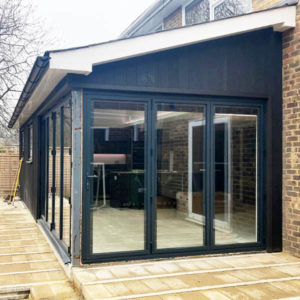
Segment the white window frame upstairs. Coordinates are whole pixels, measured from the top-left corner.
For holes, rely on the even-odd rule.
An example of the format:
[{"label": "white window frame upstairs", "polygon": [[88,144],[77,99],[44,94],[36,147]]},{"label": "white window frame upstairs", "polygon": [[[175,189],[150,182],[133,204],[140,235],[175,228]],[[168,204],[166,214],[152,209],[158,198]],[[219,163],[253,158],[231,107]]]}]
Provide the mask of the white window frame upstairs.
[{"label": "white window frame upstairs", "polygon": [[[226,1],[227,0],[209,0],[210,6],[210,21],[214,20],[215,18],[215,8],[219,5]],[[182,8],[182,26],[185,26],[186,24],[186,8],[192,3],[197,0],[192,0],[183,5]],[[246,4],[245,5],[246,10],[248,7],[248,11],[252,11],[252,0],[245,0]]]},{"label": "white window frame upstairs", "polygon": [[210,0],[210,20],[214,20],[215,18],[215,8],[224,2],[226,1],[224,0]]}]

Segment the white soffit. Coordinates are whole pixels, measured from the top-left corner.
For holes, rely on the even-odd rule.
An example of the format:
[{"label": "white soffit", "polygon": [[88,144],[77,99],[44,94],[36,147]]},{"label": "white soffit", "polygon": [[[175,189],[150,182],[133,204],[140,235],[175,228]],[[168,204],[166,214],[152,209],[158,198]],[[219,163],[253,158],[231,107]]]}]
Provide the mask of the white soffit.
[{"label": "white soffit", "polygon": [[92,71],[93,66],[143,55],[197,43],[248,32],[265,28],[272,27],[276,31],[283,31],[295,27],[296,17],[296,6],[290,6],[276,9],[263,11],[231,18],[190,26],[160,32],[101,44],[84,48],[72,49],[59,52],[50,52],[50,69],[63,69],[72,72],[80,72],[88,74]]},{"label": "white soffit", "polygon": [[90,74],[94,66],[144,55],[175,48],[230,36],[258,30],[266,28],[271,28],[275,31],[283,32],[296,26],[296,6],[287,6],[253,13],[206,23],[174,29],[146,35],[83,47],[49,52],[50,60],[49,67],[24,108],[20,115],[18,125],[22,125],[40,105],[65,75],[69,73]]}]

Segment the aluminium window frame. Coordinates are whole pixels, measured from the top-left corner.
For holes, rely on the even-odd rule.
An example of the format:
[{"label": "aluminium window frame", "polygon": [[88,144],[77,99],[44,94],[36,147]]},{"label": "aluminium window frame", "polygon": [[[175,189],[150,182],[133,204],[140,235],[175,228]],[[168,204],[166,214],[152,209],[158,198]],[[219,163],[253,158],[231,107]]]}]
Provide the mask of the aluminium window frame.
[{"label": "aluminium window frame", "polygon": [[[49,178],[52,177],[52,183],[50,187],[51,195],[46,201],[45,198],[48,192],[42,194],[41,203],[44,202],[45,209],[44,216],[40,210],[39,221],[49,237],[53,242],[60,247],[57,248],[59,252],[63,251],[62,256],[65,259],[71,255],[71,231],[70,229],[69,244],[68,246],[63,239],[63,224],[65,220],[62,213],[63,206],[61,205],[63,202],[63,183],[64,179],[63,175],[64,165],[63,149],[62,145],[64,144],[64,122],[65,118],[63,114],[65,107],[72,107],[70,97],[63,97],[57,104],[53,106],[41,115],[41,117],[47,124],[47,136],[43,137],[46,139],[41,145],[43,147],[42,152],[46,150],[51,153],[48,154],[48,161],[45,160],[42,164],[46,164],[41,169],[41,176],[42,180],[49,189]],[[56,175],[56,156],[60,155],[60,173]],[[59,150],[56,150],[56,132],[59,127],[59,139],[61,144]],[[52,174],[49,174],[49,156],[52,155]],[[52,201],[52,214],[48,216],[48,209],[49,201]],[[59,217],[58,223],[55,222],[56,207],[58,209]],[[56,183],[55,181],[57,175],[60,181],[60,187],[56,187]],[[57,126],[57,115],[58,111],[61,115],[59,120],[59,126]],[[52,125],[52,132],[50,136],[49,127],[50,121]],[[50,152],[49,142],[51,138],[52,142],[52,147]],[[55,207],[55,203],[57,201],[61,204]],[[57,189],[60,193],[57,199]],[[45,155],[41,156],[45,159]],[[72,171],[72,167],[71,169],[71,177]],[[42,172],[48,172],[46,174]]]},{"label": "aluminium window frame", "polygon": [[[210,14],[210,20],[208,21],[212,21],[215,20],[215,8],[227,0],[209,0]],[[191,25],[193,24],[186,24],[186,8],[195,1],[198,1],[196,0],[190,0],[190,1],[183,5],[182,6],[182,26]],[[252,1],[250,0],[245,0],[249,3],[246,3],[245,7],[246,9],[245,13],[252,11]]]},{"label": "aluminium window frame", "polygon": [[19,140],[20,144],[19,151],[19,158],[24,158],[25,156],[25,133],[24,129],[21,129],[20,132],[20,136]]},{"label": "aluminium window frame", "polygon": [[[145,209],[151,209],[145,214],[152,219],[146,220],[146,243],[149,247],[145,247],[144,251],[114,252],[108,253],[92,253],[90,244],[91,240],[91,229],[88,225],[90,221],[89,216],[89,196],[86,192],[86,180],[88,164],[87,155],[84,155],[81,173],[83,179],[82,198],[82,203],[81,262],[84,264],[104,262],[169,257],[233,252],[250,251],[262,251],[266,249],[266,230],[267,226],[266,219],[266,154],[266,121],[267,99],[259,97],[213,96],[192,95],[188,94],[181,95],[169,93],[164,94],[154,93],[103,91],[95,91],[85,90],[83,94],[83,147],[82,152],[87,153],[91,150],[88,142],[90,133],[88,133],[91,120],[90,110],[92,101],[99,100],[148,102],[151,109],[147,113],[148,120],[150,128],[151,141],[148,145],[146,150],[151,158],[149,164],[147,172],[147,182],[153,186],[146,196],[149,202],[145,204]],[[214,156],[211,154],[215,151],[213,142],[214,136],[213,118],[214,114],[214,107],[220,106],[243,107],[254,107],[259,109],[258,118],[258,128],[259,154],[258,161],[259,175],[257,179],[259,197],[257,200],[257,219],[258,223],[257,241],[253,242],[219,245],[215,243],[215,234],[213,226],[214,214],[214,203],[208,201],[205,209],[207,217],[207,224],[208,228],[204,235],[205,245],[196,247],[157,249],[156,244],[156,204],[155,197],[157,188],[155,184],[156,180],[156,164],[155,160],[156,154],[156,137],[155,133],[156,125],[156,104],[160,103],[192,103],[202,104],[206,106],[207,126],[205,131],[206,135],[206,160],[211,166],[206,178],[207,195],[208,199],[214,199],[214,175],[213,171],[214,161]]]},{"label": "aluminium window frame", "polygon": [[[191,4],[196,1],[200,1],[198,0],[191,0],[186,3],[187,4],[182,5],[182,26],[188,26],[193,24],[187,24],[186,21],[186,8]],[[211,0],[208,0],[210,4],[210,13],[211,11]],[[210,18],[209,22],[210,21],[212,20],[210,16]],[[222,0],[220,1],[224,1],[226,0]]]},{"label": "aluminium window frame", "polygon": [[30,164],[33,162],[33,123],[29,123],[31,124],[28,124],[27,131],[28,135],[27,138],[27,142],[28,148],[27,146],[26,161],[29,165]]}]

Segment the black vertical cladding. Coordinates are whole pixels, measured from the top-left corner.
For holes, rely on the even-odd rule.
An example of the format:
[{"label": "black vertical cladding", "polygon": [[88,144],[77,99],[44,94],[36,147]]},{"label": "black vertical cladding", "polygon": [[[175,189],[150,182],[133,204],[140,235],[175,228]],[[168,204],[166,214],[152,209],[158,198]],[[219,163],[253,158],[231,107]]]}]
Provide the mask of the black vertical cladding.
[{"label": "black vertical cladding", "polygon": [[56,112],[52,112],[51,116],[52,128],[53,128],[52,133],[52,137],[48,137],[52,139],[52,148],[51,152],[52,158],[52,185],[51,189],[52,197],[52,206],[51,213],[52,211],[51,226],[51,230],[59,229],[57,228],[58,224],[55,224],[55,216],[56,204],[55,206],[56,200],[56,189],[55,185],[56,167],[56,154],[57,156],[56,149],[56,133],[57,123]]},{"label": "black vertical cladding", "polygon": [[[268,93],[270,97],[268,102],[267,127],[267,169],[266,202],[267,238],[266,242],[268,251],[282,251],[282,116],[283,109],[282,104],[282,51],[271,51],[267,53],[268,61],[267,75],[268,81],[266,82],[268,89]],[[269,36],[270,48],[275,49],[279,44],[282,45],[282,34],[278,33]]]},{"label": "black vertical cladding", "polygon": [[[35,116],[28,121],[28,122],[20,129],[24,131],[24,159],[21,170],[20,177],[20,188],[21,186],[20,194],[26,205],[31,212],[34,218],[38,218],[38,202],[39,196],[38,192],[39,188],[39,151],[38,143],[39,125],[38,118]],[[27,161],[28,155],[30,150],[29,139],[29,132],[28,128],[31,123],[33,127],[33,138],[32,161]]]},{"label": "black vertical cladding", "polygon": [[[282,50],[281,33],[277,33],[270,29],[258,31],[201,43],[117,62],[107,64],[94,67],[93,72],[88,76],[70,74],[67,79],[72,88],[83,88],[114,91],[151,92],[186,94],[193,94],[217,96],[225,96],[229,99],[234,99],[238,105],[240,97],[247,96],[254,101],[258,98],[265,98],[268,103],[266,119],[267,154],[266,165],[266,181],[265,192],[266,196],[265,209],[266,228],[265,228],[267,247],[268,251],[276,251],[281,250],[282,231],[281,218],[281,212],[282,144],[281,136],[282,128],[282,65],[281,56]],[[39,163],[36,159],[37,147],[34,147],[33,160],[32,164],[26,164],[22,172],[22,194],[26,196],[24,199],[35,217],[37,217],[37,184],[38,172],[31,167],[36,165],[37,170]],[[37,132],[37,122],[33,116],[34,132]],[[36,135],[34,134],[34,144],[37,146]],[[56,97],[53,91],[53,96],[51,101]]]}]

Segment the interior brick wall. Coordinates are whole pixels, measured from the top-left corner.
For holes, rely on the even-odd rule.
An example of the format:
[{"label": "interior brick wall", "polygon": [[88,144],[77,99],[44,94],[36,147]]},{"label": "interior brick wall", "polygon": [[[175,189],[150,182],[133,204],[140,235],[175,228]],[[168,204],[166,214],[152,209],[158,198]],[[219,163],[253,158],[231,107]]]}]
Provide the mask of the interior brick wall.
[{"label": "interior brick wall", "polygon": [[232,184],[232,211],[233,215],[232,222],[232,227],[236,233],[240,232],[243,236],[245,232],[254,234],[256,227],[255,225],[256,221],[256,155],[256,138],[257,130],[255,121],[246,118],[242,119],[233,118],[231,125],[232,127],[231,131],[232,135],[231,139],[232,151],[232,168],[231,172]]},{"label": "interior brick wall", "polygon": [[181,6],[178,8],[167,17],[163,20],[164,29],[170,29],[180,27],[182,26],[182,8]]},{"label": "interior brick wall", "polygon": [[173,169],[174,173],[171,175],[167,173],[165,174],[160,174],[160,195],[173,199],[174,204],[176,203],[176,209],[187,214],[188,208],[188,199],[187,195],[188,191],[188,133],[189,121],[194,119],[197,120],[201,120],[202,116],[197,113],[192,115],[191,113],[183,116],[171,119],[166,122],[159,123],[158,127],[162,129],[161,140],[161,164],[160,168],[163,170],[169,170],[169,164],[170,152],[173,152]]}]

